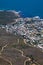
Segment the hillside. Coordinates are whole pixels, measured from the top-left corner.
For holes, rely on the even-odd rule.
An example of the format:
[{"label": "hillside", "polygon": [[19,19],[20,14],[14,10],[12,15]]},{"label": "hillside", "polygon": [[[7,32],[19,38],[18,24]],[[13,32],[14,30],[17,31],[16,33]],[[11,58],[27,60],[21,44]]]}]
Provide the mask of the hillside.
[{"label": "hillside", "polygon": [[13,20],[19,18],[19,14],[15,11],[12,11],[8,10],[10,11],[5,10],[4,11],[0,11],[0,24],[5,24],[10,23],[15,21]]}]

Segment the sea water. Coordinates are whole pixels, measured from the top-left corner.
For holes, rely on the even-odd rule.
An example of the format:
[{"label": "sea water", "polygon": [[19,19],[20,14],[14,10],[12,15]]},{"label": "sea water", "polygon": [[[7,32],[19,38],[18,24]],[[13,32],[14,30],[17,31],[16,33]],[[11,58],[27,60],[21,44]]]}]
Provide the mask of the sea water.
[{"label": "sea water", "polygon": [[23,15],[23,16],[27,17],[40,16],[42,19],[43,17],[43,0],[0,0],[0,9],[3,10],[12,10],[21,11]]}]

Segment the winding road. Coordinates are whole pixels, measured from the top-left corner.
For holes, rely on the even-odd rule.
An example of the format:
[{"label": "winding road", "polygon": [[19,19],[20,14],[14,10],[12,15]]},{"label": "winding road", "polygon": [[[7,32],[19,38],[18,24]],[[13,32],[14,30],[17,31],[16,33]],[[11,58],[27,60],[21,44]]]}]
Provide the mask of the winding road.
[{"label": "winding road", "polygon": [[[11,61],[1,56],[2,53],[4,49],[5,48],[9,45],[7,44],[3,46],[0,52],[0,58],[7,62],[11,65],[13,65]],[[16,50],[21,53],[22,56],[26,58],[25,62],[24,60],[24,65],[26,65],[26,61],[30,61],[31,63],[31,59],[32,58],[28,57],[25,56],[23,51],[16,48],[13,48]],[[34,61],[37,65],[41,65],[35,61]],[[27,44],[25,40],[24,38],[24,43]],[[19,42],[19,41],[18,40],[18,42]]]},{"label": "winding road", "polygon": [[11,65],[12,65],[12,62],[9,60],[1,56],[2,53],[4,49],[5,48],[9,45],[5,44],[7,45],[3,46],[0,52],[0,58],[7,62]]}]

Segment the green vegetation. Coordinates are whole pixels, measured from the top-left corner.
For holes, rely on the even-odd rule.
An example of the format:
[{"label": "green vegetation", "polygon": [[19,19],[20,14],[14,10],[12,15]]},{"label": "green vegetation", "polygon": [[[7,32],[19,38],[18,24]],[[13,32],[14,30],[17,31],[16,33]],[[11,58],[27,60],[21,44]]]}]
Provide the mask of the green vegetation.
[{"label": "green vegetation", "polygon": [[11,46],[15,48],[19,45],[16,44],[14,45]]},{"label": "green vegetation", "polygon": [[27,60],[26,65],[30,65],[30,62],[28,61]]},{"label": "green vegetation", "polygon": [[24,44],[20,44],[20,47],[24,49],[28,48],[28,46]]}]

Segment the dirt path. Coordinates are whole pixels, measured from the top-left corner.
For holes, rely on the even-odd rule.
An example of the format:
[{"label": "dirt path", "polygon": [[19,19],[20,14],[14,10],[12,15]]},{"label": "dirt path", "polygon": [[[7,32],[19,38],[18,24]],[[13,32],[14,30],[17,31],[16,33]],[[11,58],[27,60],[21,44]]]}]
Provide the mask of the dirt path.
[{"label": "dirt path", "polygon": [[[24,61],[24,65],[26,65],[26,61],[31,61],[31,58],[27,57],[29,58]],[[25,44],[28,45],[26,42],[26,39],[23,39]],[[34,61],[37,65],[41,65],[35,61]],[[31,46],[30,44],[29,46]]]},{"label": "dirt path", "polygon": [[12,62],[9,60],[1,56],[0,55],[1,60],[2,58],[3,60],[11,65],[12,65]]},{"label": "dirt path", "polygon": [[0,52],[0,54],[3,52],[4,48],[8,47],[7,46],[7,44],[4,46],[3,46]]},{"label": "dirt path", "polygon": [[[24,61],[24,65],[26,65],[26,61],[30,61],[31,63],[31,58],[25,56],[23,51],[16,48],[13,48],[16,50],[20,52],[22,56],[28,58]],[[35,61],[34,61],[37,65],[41,65]]]},{"label": "dirt path", "polygon": [[6,59],[3,57],[1,55],[4,49],[5,48],[9,45],[5,44],[7,45],[3,46],[0,52],[0,58],[4,60],[10,64],[11,65],[12,65],[12,62],[10,60]]},{"label": "dirt path", "polygon": [[[11,65],[13,65],[11,61],[1,56],[2,53],[4,49],[5,48],[9,45],[7,44],[4,46],[3,46],[0,52],[0,58],[4,60],[6,61],[4,62],[7,62]],[[26,61],[30,61],[31,63],[31,59],[32,58],[28,57],[25,56],[23,51],[19,49],[15,48],[14,49],[21,53],[22,56],[26,58],[25,62],[24,60],[24,65],[26,65]],[[27,46],[26,40],[24,38],[24,42]],[[41,65],[35,61],[34,61],[37,65]],[[18,42],[19,44],[19,39]]]}]

